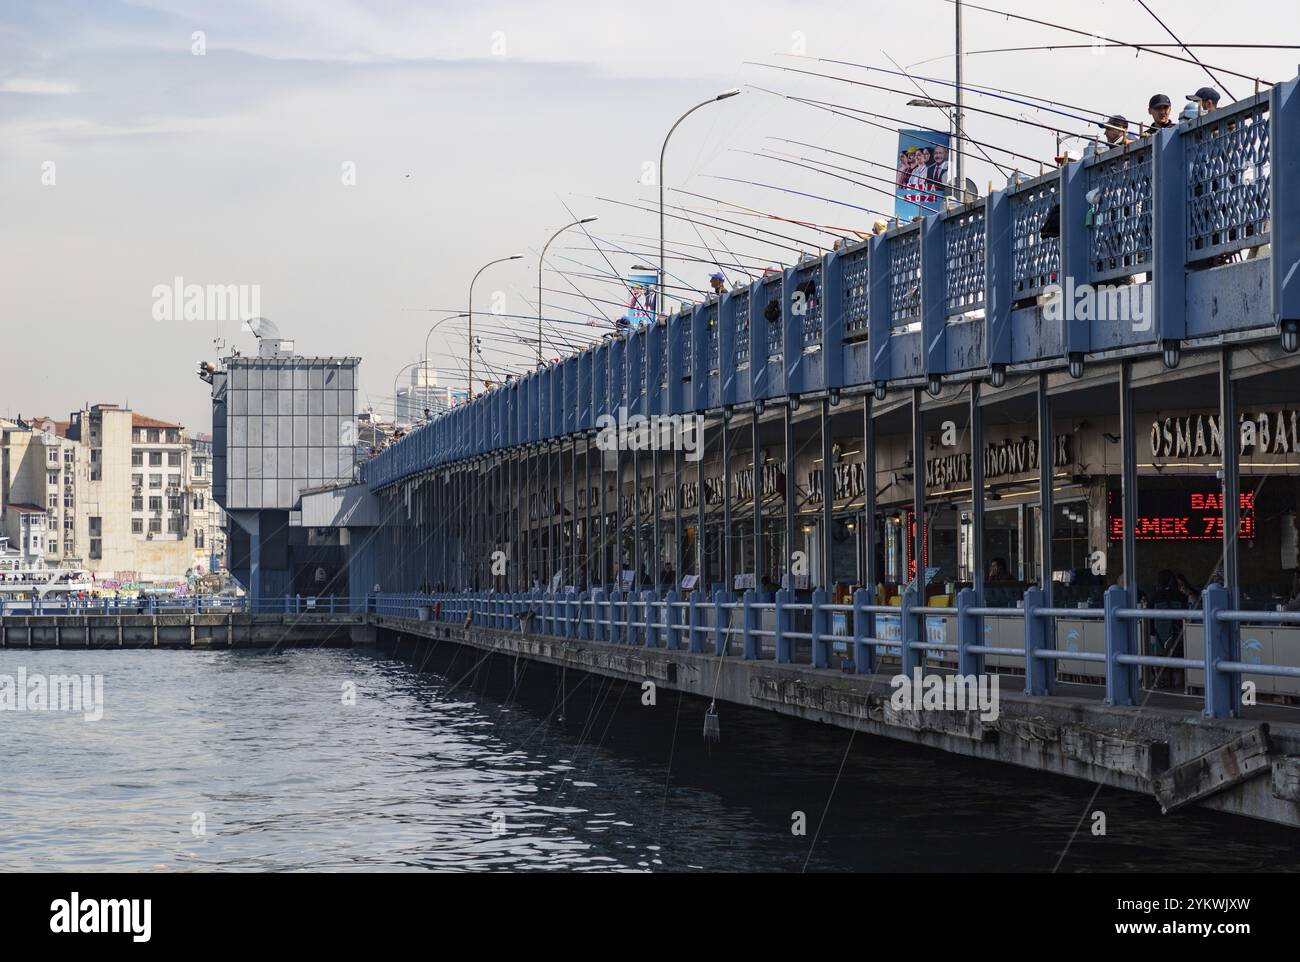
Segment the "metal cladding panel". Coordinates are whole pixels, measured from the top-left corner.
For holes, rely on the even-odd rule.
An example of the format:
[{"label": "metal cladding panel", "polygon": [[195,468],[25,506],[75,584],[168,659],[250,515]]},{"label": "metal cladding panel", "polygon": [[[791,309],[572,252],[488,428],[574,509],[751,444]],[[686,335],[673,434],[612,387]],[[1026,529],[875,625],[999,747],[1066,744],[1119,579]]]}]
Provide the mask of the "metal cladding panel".
[{"label": "metal cladding panel", "polygon": [[718,320],[719,304],[715,295],[701,304],[693,305],[691,312],[691,397],[690,406],[696,411],[703,411],[711,406],[709,387],[711,363],[717,352]]},{"label": "metal cladding panel", "polygon": [[644,380],[643,359],[645,339],[644,328],[637,328],[628,334],[625,340],[626,372],[626,390],[629,415],[644,414]]},{"label": "metal cladding panel", "polygon": [[645,335],[643,369],[646,392],[646,414],[656,415],[664,413],[664,397],[665,393],[662,383],[663,350],[664,326],[657,322],[646,325]]},{"label": "metal cladding panel", "polygon": [[987,363],[1007,365],[1013,360],[1011,318],[1013,298],[1011,292],[1011,259],[1012,251],[1010,231],[1011,224],[1009,200],[1005,192],[998,191],[989,196],[986,201],[986,231],[985,336]]},{"label": "metal cladding panel", "polygon": [[889,234],[880,234],[870,239],[868,335],[871,381],[876,382],[888,381],[891,377],[891,317],[892,271],[890,259]]},{"label": "metal cladding panel", "polygon": [[593,349],[592,403],[594,421],[599,422],[601,418],[609,416],[611,412],[609,381],[609,366],[612,341],[604,340]]},{"label": "metal cladding panel", "polygon": [[825,256],[823,269],[824,287],[822,347],[820,368],[824,386],[833,389],[841,388],[846,384],[844,366],[845,264],[840,251],[835,251]]},{"label": "metal cladding panel", "polygon": [[714,380],[716,385],[715,404],[720,405],[734,403],[735,385],[735,313],[738,299],[731,293],[723,293],[718,306],[717,374]]},{"label": "metal cladding panel", "polygon": [[554,419],[555,407],[553,402],[555,377],[555,367],[551,365],[540,370],[539,377],[539,438],[544,440],[554,436]]},{"label": "metal cladding panel", "polygon": [[610,393],[611,413],[617,417],[620,410],[625,409],[627,404],[626,389],[626,341],[622,337],[611,341],[610,352]]},{"label": "metal cladding panel", "polygon": [[731,371],[730,381],[724,375],[723,384],[724,403],[741,403],[749,401],[752,395],[752,383],[750,361],[751,342],[750,323],[751,286],[745,286],[727,294],[727,301],[730,306],[730,317],[731,331],[723,331],[731,340],[731,358],[729,368],[723,368]]},{"label": "metal cladding panel", "polygon": [[941,214],[929,214],[923,218],[920,229],[921,267],[920,279],[922,358],[925,374],[947,374],[946,331],[946,314],[947,294],[945,280],[946,249],[944,224]]},{"label": "metal cladding panel", "polygon": [[[1079,163],[1066,164],[1061,173],[1059,191],[1061,234],[1061,269],[1055,281],[1059,287],[1071,282],[1079,286],[1086,284],[1090,276],[1090,229],[1086,223],[1088,204],[1086,199],[1087,185],[1087,172]],[[1103,326],[1109,322],[1094,322],[1086,320],[1067,320],[1062,321],[1061,342],[1066,356],[1072,353],[1084,353],[1091,349],[1093,323]]]},{"label": "metal cladding panel", "polygon": [[1293,265],[1300,264],[1300,79],[1294,79],[1273,87],[1270,93],[1271,152],[1270,203],[1272,225],[1271,290],[1273,322],[1279,324],[1285,321],[1300,321],[1300,271],[1294,270]]},{"label": "metal cladding panel", "polygon": [[578,357],[578,368],[579,374],[577,382],[577,430],[582,431],[591,430],[594,426],[592,387],[592,382],[594,351],[587,348]]},{"label": "metal cladding panel", "polygon": [[526,404],[525,411],[526,433],[526,442],[534,443],[540,440],[540,410],[541,406],[540,389],[540,373],[536,371],[530,371],[526,380]]},{"label": "metal cladding panel", "polygon": [[690,347],[692,326],[691,321],[692,315],[690,307],[685,307],[676,314],[670,316],[667,321],[668,343],[668,361],[666,377],[669,394],[669,414],[691,413],[694,409],[691,391],[691,373],[690,366],[692,353]]}]

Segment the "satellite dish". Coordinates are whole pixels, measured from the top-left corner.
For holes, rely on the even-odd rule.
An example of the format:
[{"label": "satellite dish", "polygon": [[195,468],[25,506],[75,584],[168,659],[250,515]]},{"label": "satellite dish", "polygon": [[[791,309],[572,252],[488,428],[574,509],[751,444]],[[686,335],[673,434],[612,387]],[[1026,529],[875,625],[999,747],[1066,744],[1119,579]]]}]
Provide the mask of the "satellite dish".
[{"label": "satellite dish", "polygon": [[241,330],[249,332],[259,339],[278,339],[282,337],[277,325],[269,319],[261,316],[249,319],[241,324]]}]

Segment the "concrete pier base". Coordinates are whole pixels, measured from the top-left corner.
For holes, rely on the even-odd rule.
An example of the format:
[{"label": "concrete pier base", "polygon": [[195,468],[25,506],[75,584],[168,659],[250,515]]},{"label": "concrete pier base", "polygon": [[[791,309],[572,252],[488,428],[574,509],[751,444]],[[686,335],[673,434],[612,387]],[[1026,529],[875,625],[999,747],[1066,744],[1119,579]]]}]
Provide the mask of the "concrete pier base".
[{"label": "concrete pier base", "polygon": [[1093,689],[1062,684],[1053,697],[1025,695],[1021,676],[1000,677],[998,718],[982,721],[977,712],[895,709],[891,702],[893,673],[869,675],[676,650],[628,646],[371,615],[381,640],[448,642],[512,658],[516,657],[641,684],[648,680],[665,689],[771,711],[950,752],[1069,776],[1150,796],[1165,810],[1194,805],[1300,828],[1300,791],[1294,790],[1292,773],[1300,769],[1300,713],[1284,708],[1256,708],[1259,718],[1216,720],[1203,718],[1195,700],[1153,692],[1133,707],[1105,706]]}]

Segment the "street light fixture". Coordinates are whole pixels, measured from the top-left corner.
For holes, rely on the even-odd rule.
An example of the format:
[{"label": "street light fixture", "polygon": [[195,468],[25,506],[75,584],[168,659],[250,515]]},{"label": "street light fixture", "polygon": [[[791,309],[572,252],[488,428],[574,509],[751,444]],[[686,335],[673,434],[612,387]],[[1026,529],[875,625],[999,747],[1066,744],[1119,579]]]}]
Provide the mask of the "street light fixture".
[{"label": "street light fixture", "polygon": [[676,128],[693,112],[709,104],[736,96],[741,93],[740,88],[731,88],[714,97],[696,105],[681,115],[668,131],[661,147],[658,172],[659,192],[659,236],[658,287],[656,294],[656,316],[660,316],[665,284],[664,265],[665,261],[664,164],[668,142]]},{"label": "street light fixture", "polygon": [[538,291],[537,300],[538,322],[537,362],[539,369],[543,364],[543,333],[542,329],[543,315],[542,293],[543,289],[543,270],[546,251],[552,241],[565,231],[572,227],[595,222],[598,218],[593,216],[576,220],[562,227],[553,234],[543,246],[539,257],[538,274]]},{"label": "street light fixture", "polygon": [[474,284],[483,271],[495,264],[517,259],[521,259],[524,255],[512,255],[490,261],[478,270],[471,281],[469,292],[468,319],[469,319],[467,352],[468,356],[468,372],[467,401],[473,399],[474,393],[474,347],[472,302]]}]

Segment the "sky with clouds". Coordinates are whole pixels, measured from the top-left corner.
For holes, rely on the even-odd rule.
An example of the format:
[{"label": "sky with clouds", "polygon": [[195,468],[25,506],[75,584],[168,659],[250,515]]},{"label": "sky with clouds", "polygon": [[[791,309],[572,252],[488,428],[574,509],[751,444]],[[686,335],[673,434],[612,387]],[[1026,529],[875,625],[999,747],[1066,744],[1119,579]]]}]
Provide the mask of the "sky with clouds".
[{"label": "sky with clouds", "polygon": [[[654,257],[656,188],[643,182],[669,127],[685,109],[735,85],[743,94],[697,111],[672,135],[665,184],[719,200],[669,193],[669,201],[736,221],[728,235],[669,220],[670,270],[682,286],[703,289],[713,261],[758,266],[792,261],[830,238],[719,204],[862,231],[893,203],[868,176],[896,157],[894,133],[778,96],[786,93],[947,129],[939,111],[905,106],[909,96],[771,67],[776,65],[943,97],[953,69],[953,5],[946,0],[813,2],[407,2],[403,0],[81,0],[5,0],[0,7],[0,345],[0,415],[65,415],[86,402],[117,402],[202,432],[211,428],[208,389],[194,374],[197,360],[216,360],[215,337],[250,354],[253,340],[233,322],[154,318],[154,288],[174,283],[258,285],[261,308],[305,354],[361,356],[363,403],[391,412],[394,379],[420,355],[436,311],[464,312],[471,276],[492,258],[524,255],[484,271],[475,289],[476,327],[491,371],[520,370],[535,350],[536,323],[507,315],[535,315],[539,246],[571,217],[597,216],[590,239],[575,229],[551,245],[545,279],[546,355],[591,341],[622,311],[623,289],[608,277]],[[967,104],[1082,135],[1098,111],[1142,119],[1149,94],[1167,92],[1180,108],[1185,94],[1213,81],[1196,65],[1115,48],[1094,49],[1089,39],[967,8],[964,19],[967,81],[1057,100],[1070,117],[983,96]],[[1243,18],[1209,0],[1147,0],[1170,28],[1187,43],[1300,43],[1295,0],[1261,0]],[[1137,1],[990,0],[987,5],[1126,41],[1169,44],[1170,38]],[[1236,100],[1254,93],[1255,83],[1227,71],[1278,82],[1295,76],[1300,50],[1196,49]],[[971,111],[968,136],[1036,160],[1051,160],[1057,135],[1042,128]],[[463,321],[452,319],[432,334],[430,352],[446,383],[462,383],[467,347]],[[1038,164],[990,149],[967,164],[981,191],[1015,167],[1037,175]],[[819,146],[853,156],[818,158],[850,168],[836,177],[747,152],[813,156]],[[907,70],[904,78],[790,56],[816,57]],[[1043,44],[1084,44],[1082,48],[985,54],[976,51]]]}]

